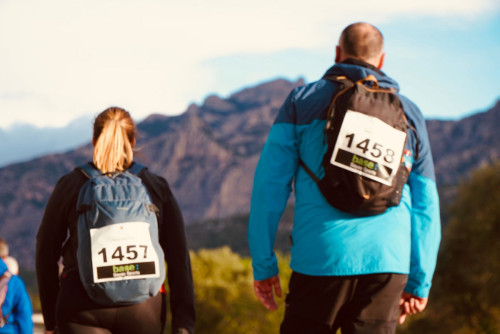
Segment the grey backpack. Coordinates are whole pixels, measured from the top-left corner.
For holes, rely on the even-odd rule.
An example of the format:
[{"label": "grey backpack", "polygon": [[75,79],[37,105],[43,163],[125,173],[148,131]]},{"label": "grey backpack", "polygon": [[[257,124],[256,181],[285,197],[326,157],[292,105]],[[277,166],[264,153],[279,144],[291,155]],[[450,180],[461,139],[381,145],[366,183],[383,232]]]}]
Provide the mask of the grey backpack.
[{"label": "grey backpack", "polygon": [[77,224],[78,243],[77,256],[79,275],[85,289],[91,299],[97,303],[108,306],[125,305],[139,303],[157,294],[165,278],[165,269],[163,252],[159,243],[158,228],[156,213],[158,209],[154,205],[146,188],[137,174],[145,167],[135,162],[129,170],[104,175],[90,163],[77,167],[89,179],[80,190],[77,202],[78,219]]}]

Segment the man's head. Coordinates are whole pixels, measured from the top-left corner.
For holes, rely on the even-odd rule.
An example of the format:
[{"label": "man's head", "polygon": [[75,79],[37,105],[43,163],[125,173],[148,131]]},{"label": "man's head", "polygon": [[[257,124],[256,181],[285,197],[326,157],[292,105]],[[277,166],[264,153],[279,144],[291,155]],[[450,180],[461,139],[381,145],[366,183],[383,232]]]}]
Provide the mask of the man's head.
[{"label": "man's head", "polygon": [[383,37],[380,31],[374,26],[370,24],[362,22],[349,25],[345,28],[340,36],[339,43],[336,48],[336,55],[335,62],[338,63],[343,61],[349,58],[353,58],[361,60],[373,65],[380,69],[382,67],[385,55],[383,51]]}]

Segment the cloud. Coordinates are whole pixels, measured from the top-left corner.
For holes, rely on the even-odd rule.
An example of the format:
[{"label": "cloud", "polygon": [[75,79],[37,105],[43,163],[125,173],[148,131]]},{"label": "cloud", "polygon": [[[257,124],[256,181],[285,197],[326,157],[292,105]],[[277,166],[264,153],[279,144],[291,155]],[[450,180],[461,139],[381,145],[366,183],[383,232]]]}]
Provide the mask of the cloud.
[{"label": "cloud", "polygon": [[353,21],[364,20],[380,23],[402,15],[423,15],[456,16],[472,19],[490,11],[497,6],[493,0],[459,1],[446,0],[438,1],[365,0],[345,2],[339,6],[339,1],[323,0],[296,1],[284,0],[269,0],[239,1],[231,0],[189,1],[144,0],[140,2],[129,0],[95,0],[75,1],[53,0],[2,0],[0,5],[0,108],[2,115],[0,126],[8,126],[16,122],[24,121],[40,125],[62,125],[83,114],[94,114],[111,105],[120,105],[130,110],[134,116],[140,118],[154,112],[173,114],[182,112],[189,102],[201,99],[206,93],[217,91],[214,70],[204,64],[209,60],[237,54],[262,54],[278,52],[289,49],[311,49],[332,45],[343,27]]}]

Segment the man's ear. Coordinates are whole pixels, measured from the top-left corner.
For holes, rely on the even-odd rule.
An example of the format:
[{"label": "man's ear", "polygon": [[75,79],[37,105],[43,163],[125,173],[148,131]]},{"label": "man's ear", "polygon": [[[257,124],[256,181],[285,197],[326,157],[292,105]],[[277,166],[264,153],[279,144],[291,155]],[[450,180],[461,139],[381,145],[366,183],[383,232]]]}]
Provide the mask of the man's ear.
[{"label": "man's ear", "polygon": [[335,63],[340,63],[342,58],[342,50],[340,46],[338,45],[336,46]]},{"label": "man's ear", "polygon": [[385,58],[385,53],[382,53],[380,57],[379,63],[377,67],[380,70],[383,66]]}]

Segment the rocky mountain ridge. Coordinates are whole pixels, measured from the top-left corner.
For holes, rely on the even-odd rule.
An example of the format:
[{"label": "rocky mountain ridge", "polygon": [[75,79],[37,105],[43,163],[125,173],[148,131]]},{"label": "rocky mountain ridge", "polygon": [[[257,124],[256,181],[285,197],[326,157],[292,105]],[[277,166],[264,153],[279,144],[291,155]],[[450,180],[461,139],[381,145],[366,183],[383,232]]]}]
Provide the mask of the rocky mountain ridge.
[{"label": "rocky mountain ridge", "polygon": [[[304,83],[279,79],[240,91],[225,99],[210,95],[201,106],[192,104],[183,114],[177,116],[151,115],[138,125],[139,136],[137,146],[136,160],[148,166],[150,170],[165,177],[169,182],[180,205],[187,223],[231,216],[248,212],[254,170],[261,150],[273,121],[281,105],[291,89]],[[7,239],[12,247],[13,253],[24,267],[33,268],[35,237],[45,204],[58,179],[76,166],[90,160],[93,154],[89,144],[65,153],[49,155],[37,159],[0,168],[0,237]],[[496,129],[500,123],[500,102],[490,110],[456,121],[428,120],[428,129],[435,160],[438,185],[444,188],[453,188],[459,180],[480,164],[499,159],[500,134]]]}]

